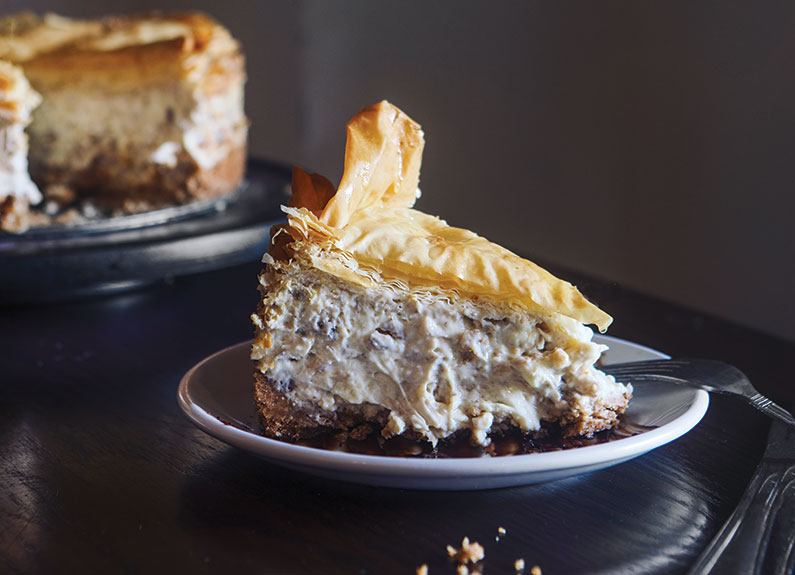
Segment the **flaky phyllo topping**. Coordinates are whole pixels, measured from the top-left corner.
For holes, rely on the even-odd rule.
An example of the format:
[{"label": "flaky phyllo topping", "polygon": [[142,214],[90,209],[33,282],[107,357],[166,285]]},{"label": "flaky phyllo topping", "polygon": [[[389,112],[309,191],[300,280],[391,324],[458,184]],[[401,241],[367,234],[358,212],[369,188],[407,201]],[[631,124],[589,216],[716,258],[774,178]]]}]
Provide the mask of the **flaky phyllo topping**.
[{"label": "flaky phyllo topping", "polygon": [[93,53],[112,52],[138,46],[170,43],[186,55],[193,53],[236,51],[238,47],[236,42],[227,31],[215,24],[210,18],[198,13],[159,15],[155,13],[144,17],[111,17],[93,20],[72,19],[48,13],[42,17],[28,12],[0,17],[0,59],[16,63],[24,63],[52,53]]},{"label": "flaky phyllo topping", "polygon": [[585,299],[576,288],[533,263],[467,230],[449,226],[445,221],[412,208],[418,195],[419,170],[424,142],[421,127],[392,104],[384,101],[360,111],[348,124],[344,173],[337,189],[324,177],[293,168],[292,194],[288,207],[281,207],[288,216],[288,224],[276,230],[269,252],[274,258],[282,260],[298,256],[309,259],[314,267],[363,286],[394,285],[422,292],[429,290],[508,304],[514,307],[547,314],[561,314],[585,324],[594,324],[603,332],[612,320],[610,316]]}]

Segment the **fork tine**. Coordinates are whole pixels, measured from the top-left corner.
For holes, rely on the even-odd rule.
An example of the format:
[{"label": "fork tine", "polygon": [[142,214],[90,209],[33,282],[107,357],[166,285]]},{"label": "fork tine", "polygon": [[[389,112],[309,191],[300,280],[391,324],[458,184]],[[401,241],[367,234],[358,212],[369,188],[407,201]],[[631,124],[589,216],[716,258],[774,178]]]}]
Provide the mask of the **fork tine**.
[{"label": "fork tine", "polygon": [[619,364],[607,365],[603,369],[606,373],[627,375],[636,374],[666,374],[674,372],[680,367],[680,363],[671,363],[671,360],[661,360],[657,361],[631,362]]},{"label": "fork tine", "polygon": [[607,373],[613,374],[630,375],[637,374],[660,375],[676,374],[681,373],[682,368],[689,368],[698,365],[708,369],[714,365],[719,365],[723,368],[731,367],[726,364],[704,360],[680,359],[666,359],[662,360],[653,360],[612,364],[607,365],[602,369]]}]

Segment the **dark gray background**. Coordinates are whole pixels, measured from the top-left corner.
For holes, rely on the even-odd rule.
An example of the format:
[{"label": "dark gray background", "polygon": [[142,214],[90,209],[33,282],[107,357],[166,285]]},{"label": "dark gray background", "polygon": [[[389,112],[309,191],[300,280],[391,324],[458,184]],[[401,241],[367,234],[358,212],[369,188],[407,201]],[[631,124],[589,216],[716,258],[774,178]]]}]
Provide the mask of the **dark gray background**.
[{"label": "dark gray background", "polygon": [[792,226],[795,178],[795,4],[788,2],[449,2],[244,2],[240,0],[125,0],[112,5],[96,0],[4,0],[3,12],[29,9],[81,16],[154,9],[202,9],[216,16],[243,42],[248,58],[247,111],[252,120],[251,150],[254,155],[298,164],[337,179],[342,167],[345,122],[360,108],[386,97],[423,125],[427,142],[422,173],[420,208],[440,215],[452,224],[470,228],[521,253],[613,280],[656,296],[795,340],[795,233]]}]

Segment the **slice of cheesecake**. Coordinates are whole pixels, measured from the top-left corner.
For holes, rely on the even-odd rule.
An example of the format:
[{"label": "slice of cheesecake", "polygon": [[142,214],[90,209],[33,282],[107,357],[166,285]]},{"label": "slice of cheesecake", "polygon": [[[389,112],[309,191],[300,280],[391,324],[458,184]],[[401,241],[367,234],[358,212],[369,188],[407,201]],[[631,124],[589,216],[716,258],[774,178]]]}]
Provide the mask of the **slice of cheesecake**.
[{"label": "slice of cheesecake", "polygon": [[436,443],[457,433],[467,432],[474,444],[487,445],[492,435],[515,428],[532,435],[556,426],[566,436],[588,435],[613,426],[631,398],[631,387],[619,383],[593,366],[606,347],[592,342],[591,323],[604,330],[612,319],[584,298],[575,288],[537,266],[467,230],[450,227],[442,220],[413,209],[424,142],[421,128],[393,105],[383,102],[363,110],[349,123],[344,175],[337,190],[324,178],[294,169],[292,199],[285,209],[289,223],[275,231],[260,279],[261,303],[252,318],[257,329],[251,355],[255,363],[255,398],[266,436],[297,440],[335,429],[359,437],[376,430],[386,437],[397,435]]},{"label": "slice of cheesecake", "polygon": [[74,20],[51,15],[40,18],[25,13],[0,20],[0,59],[17,65],[42,99],[28,127],[30,173],[46,200],[60,204],[82,198],[114,213],[131,213],[223,195],[238,187],[243,175],[246,155],[247,121],[243,112],[244,59],[239,46],[226,29],[204,15],[193,13],[106,18],[99,20]]}]

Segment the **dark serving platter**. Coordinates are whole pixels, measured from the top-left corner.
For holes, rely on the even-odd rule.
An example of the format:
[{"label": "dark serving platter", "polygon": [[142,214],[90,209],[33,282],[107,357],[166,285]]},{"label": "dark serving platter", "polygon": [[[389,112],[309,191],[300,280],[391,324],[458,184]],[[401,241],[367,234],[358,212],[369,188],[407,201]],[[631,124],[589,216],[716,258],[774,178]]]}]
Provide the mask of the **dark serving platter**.
[{"label": "dark serving platter", "polygon": [[283,218],[279,206],[285,203],[289,193],[290,171],[287,166],[250,159],[244,183],[237,190],[222,198],[132,215],[93,220],[78,225],[35,228],[21,234],[0,233],[0,303],[13,303],[53,301],[126,289],[179,276],[222,268],[253,260],[261,256],[267,245],[270,227]]}]

